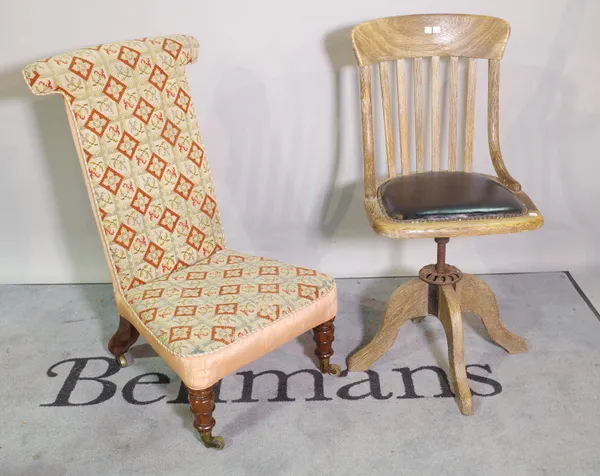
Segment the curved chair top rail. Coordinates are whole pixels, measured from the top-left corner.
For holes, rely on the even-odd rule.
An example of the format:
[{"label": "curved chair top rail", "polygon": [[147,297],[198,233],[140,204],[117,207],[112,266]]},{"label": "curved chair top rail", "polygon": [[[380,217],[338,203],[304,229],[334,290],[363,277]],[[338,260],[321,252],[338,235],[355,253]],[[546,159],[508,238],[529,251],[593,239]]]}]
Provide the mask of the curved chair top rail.
[{"label": "curved chair top rail", "polygon": [[399,59],[434,56],[461,56],[470,58],[493,59],[501,59],[510,34],[510,25],[504,20],[495,17],[460,14],[426,14],[390,17],[369,21],[356,26],[352,32],[352,40],[358,61],[361,66]]},{"label": "curved chair top rail", "polygon": [[[148,66],[159,64],[162,69],[168,73],[176,67],[194,63],[198,56],[198,42],[195,37],[187,35],[171,35],[151,37],[120,42],[103,44],[56,55],[30,64],[23,69],[23,75],[31,91],[37,95],[62,93],[71,105],[75,98],[86,97],[90,94],[86,81],[93,85],[102,82],[104,73],[113,71],[130,73],[134,71],[144,74]],[[129,78],[133,79],[133,75],[124,73]]]}]

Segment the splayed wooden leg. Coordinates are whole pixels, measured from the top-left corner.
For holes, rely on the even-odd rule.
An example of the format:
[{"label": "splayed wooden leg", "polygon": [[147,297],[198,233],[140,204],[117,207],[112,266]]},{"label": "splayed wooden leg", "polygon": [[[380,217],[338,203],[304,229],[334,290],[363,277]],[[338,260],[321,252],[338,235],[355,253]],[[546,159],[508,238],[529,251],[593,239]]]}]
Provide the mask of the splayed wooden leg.
[{"label": "splayed wooden leg", "polygon": [[428,284],[420,280],[416,279],[403,284],[393,293],[386,305],[381,326],[378,332],[371,342],[348,358],[348,371],[365,371],[378,359],[386,353],[394,342],[401,326],[408,320],[424,316],[428,314]]},{"label": "splayed wooden leg", "polygon": [[443,325],[447,339],[451,381],[457,398],[457,402],[460,410],[463,415],[472,415],[474,410],[472,396],[467,379],[464,352],[464,342],[461,309],[457,294],[452,285],[439,286],[439,293],[438,316]]},{"label": "splayed wooden leg", "polygon": [[506,329],[500,319],[499,311],[497,301],[494,294],[486,282],[474,275],[464,275],[463,279],[457,284],[457,292],[459,297],[462,312],[470,312],[479,316],[484,324],[491,339],[510,353],[524,353],[529,349],[524,339]]},{"label": "splayed wooden leg", "polygon": [[460,410],[465,415],[473,414],[473,398],[467,380],[464,352],[464,338],[462,312],[471,312],[480,316],[492,340],[510,353],[527,352],[527,345],[522,338],[508,331],[500,320],[498,306],[494,294],[484,281],[472,275],[465,275],[456,267],[446,263],[446,248],[449,238],[439,237],[435,239],[438,246],[437,262],[423,267],[419,273],[419,280],[412,280],[399,287],[393,294],[386,305],[381,326],[376,336],[365,346],[348,359],[348,371],[363,371],[387,352],[395,340],[400,327],[408,320],[419,322],[424,315],[436,315],[442,323],[447,337],[451,380]]}]

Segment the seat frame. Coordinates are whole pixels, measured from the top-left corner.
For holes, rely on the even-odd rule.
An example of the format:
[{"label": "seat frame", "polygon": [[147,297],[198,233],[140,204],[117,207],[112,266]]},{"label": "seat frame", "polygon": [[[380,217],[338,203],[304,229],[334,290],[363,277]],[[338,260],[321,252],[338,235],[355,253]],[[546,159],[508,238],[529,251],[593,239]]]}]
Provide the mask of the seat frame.
[{"label": "seat frame", "polygon": [[[499,137],[499,95],[500,61],[510,34],[510,25],[502,19],[487,16],[456,14],[429,14],[391,17],[369,21],[356,26],[352,32],[352,42],[360,69],[360,84],[364,170],[365,207],[371,226],[376,233],[391,238],[434,238],[438,244],[438,261],[421,269],[419,279],[406,282],[394,292],[386,305],[381,326],[373,340],[348,359],[348,371],[364,371],[391,348],[401,326],[409,319],[417,322],[427,315],[439,317],[447,334],[451,380],[461,412],[466,415],[473,414],[472,396],[466,380],[462,312],[473,312],[481,317],[493,341],[511,353],[527,352],[527,345],[523,339],[509,332],[501,323],[496,298],[485,282],[475,276],[464,274],[457,268],[445,263],[446,245],[451,237],[512,233],[533,230],[542,226],[544,217],[508,171],[501,153]],[[438,171],[441,167],[441,121],[443,105],[441,100],[440,59],[448,57],[449,94],[447,170],[457,171],[459,58],[467,58],[463,164],[464,172],[472,172],[475,107],[476,59],[486,59],[488,63],[488,103],[487,126],[490,157],[497,176],[489,176],[510,190],[525,207],[526,212],[516,216],[496,216],[460,219],[428,220],[395,220],[389,217],[382,208],[377,192],[380,185],[397,175],[390,87],[390,62],[395,62],[397,95],[398,130],[401,174],[425,172],[423,76],[423,58],[431,57],[430,117],[431,121],[431,171]],[[375,150],[372,91],[372,67],[377,63],[379,71],[388,177],[379,177],[375,169]],[[406,94],[405,61],[412,62],[414,90],[414,137],[416,170],[411,170],[408,140],[408,108]]]}]

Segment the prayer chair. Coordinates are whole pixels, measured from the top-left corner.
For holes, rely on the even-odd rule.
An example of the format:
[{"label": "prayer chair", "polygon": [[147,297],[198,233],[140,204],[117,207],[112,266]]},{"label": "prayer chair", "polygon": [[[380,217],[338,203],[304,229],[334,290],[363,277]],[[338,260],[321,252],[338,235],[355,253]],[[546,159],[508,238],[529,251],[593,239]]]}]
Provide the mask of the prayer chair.
[{"label": "prayer chair", "polygon": [[99,45],[36,62],[23,69],[25,80],[34,94],[62,93],[92,207],[110,271],[120,323],[107,347],[123,368],[128,364],[125,354],[140,334],[178,375],[189,390],[189,399],[202,442],[208,447],[224,448],[224,438],[212,436],[214,400],[213,385],[229,374],[309,330],[313,330],[321,372],[339,375],[340,366],[330,364],[337,302],[335,279],[317,271],[227,249],[213,186],[184,68],[198,59],[198,41],[190,36],[176,35]]}]

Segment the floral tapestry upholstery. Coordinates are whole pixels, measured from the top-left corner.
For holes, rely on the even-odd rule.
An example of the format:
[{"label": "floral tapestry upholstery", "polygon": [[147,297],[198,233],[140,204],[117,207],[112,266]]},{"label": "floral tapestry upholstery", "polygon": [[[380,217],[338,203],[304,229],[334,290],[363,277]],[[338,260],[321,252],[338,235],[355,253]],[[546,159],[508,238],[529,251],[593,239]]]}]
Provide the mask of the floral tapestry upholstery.
[{"label": "floral tapestry upholstery", "polygon": [[335,282],[333,278],[313,270],[294,266],[268,259],[249,255],[227,249],[218,252],[203,261],[163,277],[154,282],[138,286],[125,293],[126,299],[147,328],[172,353],[179,356],[197,355],[213,352],[309,306],[335,289]]},{"label": "floral tapestry upholstery", "polygon": [[84,49],[33,63],[24,69],[24,77],[34,94],[62,93],[65,100],[88,190],[111,270],[118,313],[134,325],[141,335],[180,377],[189,388],[200,389],[209,387],[230,373],[335,316],[337,308],[337,293],[334,279],[316,271],[226,249],[216,200],[184,69],[198,57],[198,43],[194,37],[178,35],[166,37],[154,37]]},{"label": "floral tapestry upholstery", "polygon": [[154,37],[88,48],[36,62],[25,68],[24,76],[34,94],[62,93],[69,107],[75,123],[77,137],[85,160],[84,167],[93,196],[92,203],[101,225],[112,266],[122,292],[153,280],[199,261],[225,247],[219,213],[185,73],[185,65],[195,61],[198,53],[198,41],[190,36]]}]

